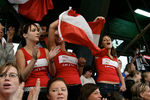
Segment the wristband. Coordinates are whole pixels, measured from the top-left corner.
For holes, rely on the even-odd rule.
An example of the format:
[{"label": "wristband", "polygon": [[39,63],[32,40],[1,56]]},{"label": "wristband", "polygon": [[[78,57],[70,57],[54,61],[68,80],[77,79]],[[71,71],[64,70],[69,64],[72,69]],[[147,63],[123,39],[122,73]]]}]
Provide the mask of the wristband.
[{"label": "wristband", "polygon": [[54,62],[53,58],[51,61],[50,59],[50,64],[53,64]]}]

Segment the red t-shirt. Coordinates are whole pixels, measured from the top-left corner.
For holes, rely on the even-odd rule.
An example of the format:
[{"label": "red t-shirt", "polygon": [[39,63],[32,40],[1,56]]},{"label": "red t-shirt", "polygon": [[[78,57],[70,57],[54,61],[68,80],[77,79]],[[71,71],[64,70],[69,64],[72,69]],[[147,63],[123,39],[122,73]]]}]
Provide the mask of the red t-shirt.
[{"label": "red t-shirt", "polygon": [[117,58],[114,57],[112,61],[107,55],[102,57],[97,57],[95,58],[97,71],[98,75],[97,80],[97,82],[104,81],[108,81],[113,82],[120,83],[119,77],[117,73],[117,70],[116,70],[118,67],[118,62]]},{"label": "red t-shirt", "polygon": [[76,55],[72,53],[68,54],[65,52],[61,50],[60,51],[56,56],[55,55],[54,61],[56,69],[56,77],[60,77],[64,79],[67,84],[81,84],[79,73],[77,68],[78,60],[76,56],[74,56]]},{"label": "red t-shirt", "polygon": [[[35,64],[33,69],[32,70],[32,71],[29,76],[25,83],[25,87],[32,87],[36,85],[36,82],[37,78],[40,78],[40,86],[43,87],[47,87],[47,83],[49,79],[48,77],[48,73],[47,71],[48,67],[48,63],[46,57],[46,53],[44,48],[39,48],[40,50],[41,55],[40,56],[37,60]],[[32,56],[23,48],[20,49],[23,51],[25,59],[26,65],[27,66],[31,60],[32,58]]]}]

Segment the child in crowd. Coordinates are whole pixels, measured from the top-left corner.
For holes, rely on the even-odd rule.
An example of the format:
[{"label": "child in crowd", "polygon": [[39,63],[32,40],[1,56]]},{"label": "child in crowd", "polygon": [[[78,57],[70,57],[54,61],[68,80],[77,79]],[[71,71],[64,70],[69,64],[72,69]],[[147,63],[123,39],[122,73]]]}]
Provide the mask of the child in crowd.
[{"label": "child in crowd", "polygon": [[80,78],[82,85],[86,84],[87,83],[91,83],[95,84],[95,81],[92,76],[93,70],[92,71],[92,66],[88,66],[88,65],[84,67],[82,75],[81,74]]}]

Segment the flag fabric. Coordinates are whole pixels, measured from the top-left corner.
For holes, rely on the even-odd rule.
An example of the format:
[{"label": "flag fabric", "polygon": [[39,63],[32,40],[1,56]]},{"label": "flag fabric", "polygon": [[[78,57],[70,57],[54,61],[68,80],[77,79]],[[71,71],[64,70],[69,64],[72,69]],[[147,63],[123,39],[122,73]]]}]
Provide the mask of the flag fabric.
[{"label": "flag fabric", "polygon": [[150,61],[150,56],[146,55],[144,55],[145,60],[146,59],[149,59]]},{"label": "flag fabric", "polygon": [[10,3],[15,4],[23,4],[29,1],[30,0],[8,0]]},{"label": "flag fabric", "polygon": [[47,11],[54,8],[52,0],[18,0],[20,1],[16,0],[9,0],[10,3],[13,3],[17,5],[14,5],[14,7],[17,11],[18,13],[26,17],[27,18],[31,19],[30,20],[36,21],[40,21],[44,18],[43,17],[49,12]]},{"label": "flag fabric", "polygon": [[[100,55],[100,52],[104,50],[106,52],[101,53],[101,54],[106,53],[107,53],[107,51],[108,50],[104,49],[103,50],[98,47],[98,46],[93,43],[93,34],[92,34],[94,30],[94,28],[91,29],[90,26],[92,26],[91,24],[89,27],[89,25],[82,15],[78,14],[70,8],[69,10],[65,11],[64,12],[60,14],[59,19],[58,29],[59,35],[61,39],[61,40],[71,43],[85,46],[89,48],[94,56],[98,55],[99,53]],[[102,30],[103,26],[102,28],[96,28]],[[99,32],[100,35],[100,31],[94,31],[97,32],[95,33]],[[97,25],[96,23],[95,25]]]},{"label": "flag fabric", "polygon": [[88,22],[89,25],[92,30],[93,35],[93,39],[95,40],[93,40],[94,44],[98,46],[100,37],[100,34],[103,28],[106,21],[104,20],[106,19],[100,18],[96,21],[94,22]]}]

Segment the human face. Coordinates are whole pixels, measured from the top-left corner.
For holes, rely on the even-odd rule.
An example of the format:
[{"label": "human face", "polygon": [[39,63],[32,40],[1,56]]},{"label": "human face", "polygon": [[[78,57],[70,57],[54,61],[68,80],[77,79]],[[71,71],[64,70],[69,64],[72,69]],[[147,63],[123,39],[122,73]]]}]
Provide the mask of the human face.
[{"label": "human face", "polygon": [[58,32],[59,31],[55,31],[55,41],[56,45],[60,45],[64,43],[63,42],[60,38]]},{"label": "human face", "polygon": [[137,74],[136,75],[137,82],[140,82],[141,78],[141,73]]},{"label": "human face", "polygon": [[136,70],[135,66],[132,62],[131,66],[131,70]]},{"label": "human face", "polygon": [[101,100],[102,97],[100,93],[99,89],[97,89],[93,92],[92,92],[88,98],[88,100]]},{"label": "human face", "polygon": [[112,42],[110,37],[108,36],[104,36],[102,40],[102,47],[109,49],[113,48],[112,47]]},{"label": "human face", "polygon": [[33,25],[30,25],[32,26],[28,28],[28,30],[27,34],[24,34],[25,39],[29,41],[38,42],[40,37],[40,33],[38,27],[37,27]]},{"label": "human face", "polygon": [[141,94],[141,96],[143,99],[144,100],[150,100],[150,90],[149,86],[146,86],[146,90]]},{"label": "human face", "polygon": [[18,88],[20,83],[19,82],[18,74],[16,68],[15,68],[11,66],[10,65],[10,69],[6,72],[6,74],[3,73],[6,71],[6,67],[4,70],[1,74],[0,81],[0,94],[9,95],[10,95],[16,92],[17,88]]},{"label": "human face", "polygon": [[146,78],[144,79],[148,82],[150,82],[150,73],[148,73]]},{"label": "human face", "polygon": [[85,75],[87,78],[91,77],[92,73],[92,71],[86,71]]},{"label": "human face", "polygon": [[121,70],[122,67],[122,63],[119,59],[118,61],[118,66]]},{"label": "human face", "polygon": [[3,29],[0,29],[0,40],[1,40],[4,34]]},{"label": "human face", "polygon": [[49,95],[47,96],[49,100],[67,100],[68,95],[68,91],[66,86],[64,82],[60,81],[55,81],[55,82],[51,84],[51,86],[49,90]]}]

